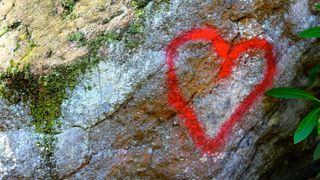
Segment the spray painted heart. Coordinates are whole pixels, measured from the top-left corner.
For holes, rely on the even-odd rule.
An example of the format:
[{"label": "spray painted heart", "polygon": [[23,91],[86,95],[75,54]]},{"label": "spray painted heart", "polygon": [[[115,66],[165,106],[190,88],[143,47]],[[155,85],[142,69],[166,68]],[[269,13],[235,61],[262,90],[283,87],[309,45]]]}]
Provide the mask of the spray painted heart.
[{"label": "spray painted heart", "polygon": [[[209,27],[198,29],[194,29],[181,34],[171,41],[166,50],[166,57],[168,69],[167,75],[168,95],[168,102],[172,108],[176,111],[183,121],[195,145],[205,154],[212,154],[214,153],[225,145],[227,136],[229,135],[232,128],[242,119],[244,115],[259,97],[263,95],[264,91],[270,86],[271,86],[275,75],[276,67],[275,59],[272,51],[273,49],[270,43],[263,39],[255,38],[232,45],[227,42],[217,33],[216,29]],[[179,87],[178,79],[175,70],[175,65],[174,61],[179,47],[190,41],[208,41],[212,43],[213,48],[217,53],[221,57],[225,60],[222,63],[221,68],[218,74],[218,82],[229,77],[230,76],[235,65],[235,62],[241,54],[250,49],[257,50],[264,50],[266,63],[263,79],[259,84],[257,84],[245,99],[237,105],[236,109],[226,121],[222,125],[213,139],[206,134],[205,129],[195,113],[192,105],[188,104]]]}]

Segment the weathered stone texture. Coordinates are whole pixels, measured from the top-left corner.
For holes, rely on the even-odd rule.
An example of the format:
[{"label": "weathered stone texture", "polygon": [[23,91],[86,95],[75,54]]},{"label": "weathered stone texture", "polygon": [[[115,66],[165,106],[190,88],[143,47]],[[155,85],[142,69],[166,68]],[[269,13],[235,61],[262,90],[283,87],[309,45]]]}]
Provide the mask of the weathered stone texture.
[{"label": "weathered stone texture", "polygon": [[[53,69],[79,62],[91,53],[93,44],[78,45],[96,39],[101,32],[109,32],[122,34],[119,38],[107,40],[99,46],[97,54],[98,62],[78,77],[74,88],[68,88],[66,97],[61,104],[61,114],[56,121],[55,131],[51,134],[44,134],[35,130],[28,102],[11,104],[3,99],[0,103],[0,178],[37,178],[98,179],[258,179],[276,176],[272,173],[290,150],[297,148],[311,149],[312,145],[293,146],[289,137],[304,114],[307,106],[304,101],[281,101],[265,97],[260,98],[248,112],[241,123],[236,125],[229,137],[226,146],[214,155],[203,155],[195,146],[180,118],[167,103],[166,66],[165,49],[169,42],[179,34],[196,27],[212,26],[218,28],[221,36],[231,43],[235,43],[255,37],[264,38],[273,44],[278,68],[274,86],[302,86],[306,85],[305,64],[314,64],[319,57],[319,53],[310,53],[314,40],[299,39],[295,34],[303,29],[316,25],[319,21],[316,13],[310,9],[308,0],[283,0],[271,1],[249,0],[245,1],[217,0],[168,0],[140,1],[82,0],[74,1],[74,7],[68,12],[60,1],[40,0],[0,1],[1,28],[8,28],[0,37],[0,69],[7,69],[11,60],[22,65],[29,64],[34,75],[50,74]],[[222,123],[229,117],[237,106],[262,79],[265,63],[263,52],[247,52],[239,58],[239,62],[230,78],[218,84],[213,83],[222,61],[212,49],[211,44],[206,42],[189,42],[179,50],[176,65],[181,89],[207,130],[207,134],[214,137]],[[48,151],[43,143],[46,135],[52,139],[53,153],[42,154]],[[81,32],[79,40],[71,41],[70,37],[74,32]],[[11,26],[17,21],[16,27]]]}]

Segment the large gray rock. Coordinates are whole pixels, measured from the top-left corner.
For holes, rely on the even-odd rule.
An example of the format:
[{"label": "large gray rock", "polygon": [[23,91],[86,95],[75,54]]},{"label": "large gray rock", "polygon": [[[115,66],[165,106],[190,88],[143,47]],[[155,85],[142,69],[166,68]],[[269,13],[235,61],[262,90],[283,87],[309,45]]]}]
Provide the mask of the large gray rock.
[{"label": "large gray rock", "polygon": [[[45,0],[40,3],[30,0],[25,2],[7,1],[0,4],[0,14],[4,21],[4,34],[0,36],[0,52],[4,57],[1,69],[7,69],[13,57],[19,64],[29,63],[33,74],[50,74],[52,69],[78,62],[86,55],[90,55],[93,44],[80,45],[76,43],[93,40],[102,32],[115,32],[122,35],[116,40],[100,44],[98,50],[98,62],[87,71],[78,75],[74,88],[66,87],[66,97],[60,105],[61,113],[56,120],[53,133],[41,132],[34,127],[27,100],[12,105],[4,99],[0,103],[0,177],[5,179],[18,178],[115,179],[256,179],[272,177],[287,178],[279,175],[270,173],[276,168],[290,150],[295,148],[310,149],[308,144],[293,146],[290,137],[308,106],[302,101],[292,101],[284,102],[261,96],[245,115],[241,122],[233,127],[225,145],[213,154],[205,154],[194,144],[182,118],[168,105],[166,79],[167,71],[165,50],[170,41],[178,35],[193,28],[209,26],[216,27],[221,35],[226,41],[236,43],[256,37],[267,39],[272,45],[276,55],[277,69],[274,86],[302,86],[306,84],[302,63],[318,63],[310,60],[319,58],[319,51],[305,54],[312,46],[313,40],[298,39],[295,35],[300,30],[316,25],[319,21],[310,9],[308,0],[263,2],[258,0],[244,1],[184,1],[180,0],[164,1],[92,1],[88,0],[70,1],[74,5],[71,10],[60,4]],[[176,59],[176,67],[181,89],[188,102],[192,105],[208,136],[215,137],[222,124],[263,77],[265,61],[263,52],[245,53],[239,58],[239,62],[230,77],[218,84],[212,84],[222,60],[207,42],[190,42],[179,49],[179,55]],[[75,42],[67,39],[75,32],[81,32]],[[37,44],[33,49],[28,48],[31,41]],[[16,28],[11,25],[16,21],[22,23]],[[27,33],[30,37],[26,40],[22,35]],[[16,43],[21,44],[17,50]]]}]

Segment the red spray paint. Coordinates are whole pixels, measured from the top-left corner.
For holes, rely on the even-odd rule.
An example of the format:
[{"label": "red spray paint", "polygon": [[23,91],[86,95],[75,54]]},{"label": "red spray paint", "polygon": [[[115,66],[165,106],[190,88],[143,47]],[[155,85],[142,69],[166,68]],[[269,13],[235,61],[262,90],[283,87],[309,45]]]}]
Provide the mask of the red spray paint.
[{"label": "red spray paint", "polygon": [[[168,101],[172,108],[176,111],[183,121],[195,145],[205,154],[213,154],[224,146],[228,135],[237,122],[241,121],[244,115],[265,91],[272,84],[276,69],[276,63],[274,58],[272,45],[267,40],[255,38],[232,45],[227,42],[217,33],[216,29],[209,27],[204,27],[206,28],[194,29],[181,34],[171,41],[166,50],[166,57],[168,69],[167,75],[168,95]],[[181,91],[179,86],[179,82],[175,70],[175,58],[177,55],[178,48],[190,41],[208,41],[212,43],[213,48],[217,53],[221,57],[224,59],[218,77],[218,82],[229,77],[230,76],[235,65],[235,62],[241,54],[250,49],[257,50],[265,50],[265,67],[263,79],[259,84],[258,83],[246,98],[239,104],[229,118],[222,124],[215,137],[211,138],[206,134],[206,131],[203,125],[195,113],[192,106],[188,104]]]}]

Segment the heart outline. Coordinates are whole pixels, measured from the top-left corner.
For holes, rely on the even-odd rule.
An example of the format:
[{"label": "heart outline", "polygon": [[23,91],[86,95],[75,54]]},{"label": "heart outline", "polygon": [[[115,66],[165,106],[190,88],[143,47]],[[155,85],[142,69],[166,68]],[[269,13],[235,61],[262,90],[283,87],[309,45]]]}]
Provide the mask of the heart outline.
[{"label": "heart outline", "polygon": [[[216,152],[226,144],[226,139],[230,132],[237,123],[241,121],[246,112],[252,107],[254,103],[265,91],[269,87],[273,84],[273,80],[276,73],[276,64],[272,45],[267,40],[263,39],[255,38],[237,43],[233,45],[224,40],[217,32],[215,28],[211,27],[205,27],[203,28],[193,29],[179,35],[170,42],[166,49],[166,60],[168,69],[167,74],[167,80],[168,92],[167,96],[169,105],[175,110],[183,121],[186,128],[196,146],[205,154],[212,154]],[[175,70],[175,65],[174,61],[177,54],[177,51],[181,46],[190,41],[209,41],[212,43],[212,47],[218,55],[224,59],[222,63],[221,68],[218,74],[218,82],[229,77],[231,74],[236,61],[242,53],[250,49],[258,49],[266,51],[264,56],[266,67],[264,71],[263,80],[258,83],[249,94],[240,103],[232,113],[230,117],[225,121],[223,123],[214,137],[209,137],[206,133],[204,127],[197,117],[191,105],[186,101],[181,92],[178,79]]]}]

